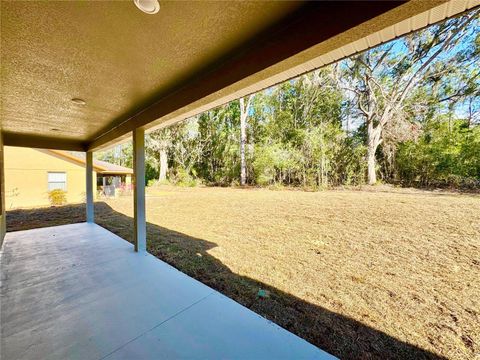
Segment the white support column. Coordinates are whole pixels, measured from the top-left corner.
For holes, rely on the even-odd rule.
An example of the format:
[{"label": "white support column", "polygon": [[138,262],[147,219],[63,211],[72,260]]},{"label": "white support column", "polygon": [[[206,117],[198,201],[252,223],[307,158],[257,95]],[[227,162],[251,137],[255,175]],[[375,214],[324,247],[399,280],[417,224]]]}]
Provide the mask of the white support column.
[{"label": "white support column", "polygon": [[145,134],[143,129],[135,129],[133,132],[133,148],[134,154],[133,158],[134,174],[134,230],[135,228],[134,239],[135,251],[140,252],[146,251],[146,226],[145,203],[145,162],[144,139]]},{"label": "white support column", "polygon": [[93,191],[93,153],[89,150],[86,154],[86,218],[88,223],[94,223],[94,214]]}]

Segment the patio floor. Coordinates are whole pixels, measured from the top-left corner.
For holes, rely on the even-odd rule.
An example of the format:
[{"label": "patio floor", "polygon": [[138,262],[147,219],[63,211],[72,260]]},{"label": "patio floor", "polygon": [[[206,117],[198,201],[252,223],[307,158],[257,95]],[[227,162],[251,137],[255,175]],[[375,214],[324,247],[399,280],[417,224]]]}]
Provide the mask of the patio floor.
[{"label": "patio floor", "polygon": [[329,359],[333,357],[228,298],[186,275],[151,255],[135,253],[131,244],[98,225],[83,223],[8,233],[0,253],[1,267],[1,336],[0,359],[145,359],[174,358],[299,359]]}]

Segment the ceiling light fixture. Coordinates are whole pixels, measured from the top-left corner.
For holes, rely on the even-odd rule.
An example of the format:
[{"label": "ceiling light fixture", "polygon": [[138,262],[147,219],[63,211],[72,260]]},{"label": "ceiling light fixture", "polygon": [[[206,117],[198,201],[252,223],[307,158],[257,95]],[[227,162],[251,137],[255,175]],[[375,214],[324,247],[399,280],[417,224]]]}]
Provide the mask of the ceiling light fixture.
[{"label": "ceiling light fixture", "polygon": [[147,14],[155,14],[159,11],[160,7],[158,0],[134,0],[134,2],[138,9]]},{"label": "ceiling light fixture", "polygon": [[71,101],[76,104],[80,105],[84,105],[86,104],[85,100],[84,100],[80,98],[72,98]]}]

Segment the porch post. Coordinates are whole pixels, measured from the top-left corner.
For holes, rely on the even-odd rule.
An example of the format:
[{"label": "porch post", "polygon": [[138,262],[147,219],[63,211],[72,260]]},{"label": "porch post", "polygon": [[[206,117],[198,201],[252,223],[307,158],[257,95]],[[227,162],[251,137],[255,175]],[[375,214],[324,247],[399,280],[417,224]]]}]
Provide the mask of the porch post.
[{"label": "porch post", "polygon": [[142,252],[146,251],[146,227],[145,204],[145,163],[144,140],[144,130],[138,128],[133,131],[133,148],[134,154],[133,158],[134,176],[134,243],[136,252]]},{"label": "porch post", "polygon": [[93,153],[89,150],[86,154],[86,218],[88,223],[94,223],[94,214],[93,191]]}]

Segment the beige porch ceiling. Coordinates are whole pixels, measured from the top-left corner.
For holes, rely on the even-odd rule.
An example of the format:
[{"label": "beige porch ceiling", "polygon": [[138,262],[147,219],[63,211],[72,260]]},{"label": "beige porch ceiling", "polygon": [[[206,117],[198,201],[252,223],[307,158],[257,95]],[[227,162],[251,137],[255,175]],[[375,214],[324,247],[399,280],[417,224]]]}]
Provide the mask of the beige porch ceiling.
[{"label": "beige porch ceiling", "polygon": [[[342,1],[322,1],[311,3],[278,1],[190,2],[160,0],[161,8],[157,15],[148,15],[139,11],[131,1],[1,1],[1,102],[0,119],[5,145],[13,145],[77,150],[96,149],[110,145],[130,136],[132,130],[138,127],[150,129],[174,122],[247,94],[274,84],[479,5],[480,0]],[[83,105],[72,102],[73,97],[85,100]]]}]

